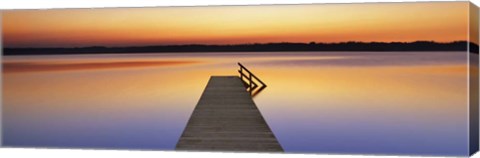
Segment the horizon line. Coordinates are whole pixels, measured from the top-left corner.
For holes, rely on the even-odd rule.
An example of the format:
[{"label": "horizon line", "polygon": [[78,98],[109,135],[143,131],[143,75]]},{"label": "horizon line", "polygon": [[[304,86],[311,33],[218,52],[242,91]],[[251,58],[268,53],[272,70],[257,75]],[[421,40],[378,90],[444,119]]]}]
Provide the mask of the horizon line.
[{"label": "horizon line", "polygon": [[436,41],[432,40],[417,40],[415,41],[411,41],[407,42],[403,41],[388,41],[390,42],[382,41],[384,42],[378,41],[351,41],[329,42],[318,42],[314,41],[306,42],[264,42],[260,43],[260,42],[247,43],[225,44],[205,44],[197,43],[175,44],[159,44],[143,45],[109,46],[96,45],[86,46],[61,47],[49,47],[51,46],[45,47],[3,47],[3,49],[70,49],[93,48],[122,48],[145,47],[158,47],[167,46],[165,47],[172,46],[228,46],[235,46],[258,45],[281,44],[323,44],[327,45],[344,44],[354,43],[367,44],[400,44],[423,43],[447,44],[458,43],[464,42],[477,45],[479,44],[466,40],[457,40],[445,42]]}]

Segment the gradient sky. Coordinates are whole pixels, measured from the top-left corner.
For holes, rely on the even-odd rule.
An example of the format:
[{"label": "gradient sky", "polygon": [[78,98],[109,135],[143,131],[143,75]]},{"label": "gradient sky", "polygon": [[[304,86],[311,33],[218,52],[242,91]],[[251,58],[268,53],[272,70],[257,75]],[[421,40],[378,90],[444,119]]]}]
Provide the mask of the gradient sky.
[{"label": "gradient sky", "polygon": [[458,40],[467,40],[468,28],[468,2],[421,2],[419,3],[389,3],[293,5],[257,6],[171,7],[143,8],[90,9],[21,10],[3,11],[3,38],[5,47],[67,47],[90,46],[123,46],[146,45],[186,44],[227,44],[250,43],[283,42],[305,42],[378,41],[401,41],[405,42],[421,40],[431,40],[441,42],[446,42]]},{"label": "gradient sky", "polygon": [[470,9],[469,7],[470,15],[470,35],[470,41],[478,45],[479,43],[479,37],[480,39],[479,30],[479,12],[478,7],[473,4],[470,4]]}]

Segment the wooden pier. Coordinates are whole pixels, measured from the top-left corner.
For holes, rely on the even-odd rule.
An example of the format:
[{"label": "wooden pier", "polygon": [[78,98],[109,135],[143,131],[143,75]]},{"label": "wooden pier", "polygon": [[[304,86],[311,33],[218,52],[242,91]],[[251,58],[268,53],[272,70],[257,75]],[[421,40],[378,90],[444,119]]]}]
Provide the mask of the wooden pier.
[{"label": "wooden pier", "polygon": [[[279,143],[256,106],[252,98],[253,86],[253,78],[257,78],[247,69],[240,64],[240,76],[212,76],[209,81],[186,126],[176,146],[176,150],[213,151],[246,151],[269,152],[282,152],[283,150]],[[263,88],[266,87],[260,80]]]}]

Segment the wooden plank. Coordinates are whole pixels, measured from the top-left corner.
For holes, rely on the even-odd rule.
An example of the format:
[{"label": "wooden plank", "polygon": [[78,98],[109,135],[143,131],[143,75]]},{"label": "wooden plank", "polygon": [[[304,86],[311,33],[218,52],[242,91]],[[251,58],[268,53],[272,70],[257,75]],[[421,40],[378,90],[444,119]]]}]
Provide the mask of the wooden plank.
[{"label": "wooden plank", "polygon": [[254,102],[250,94],[246,90],[243,83],[239,77],[235,76],[212,76],[209,81],[186,126],[176,146],[176,150],[188,150],[223,151],[245,151],[268,152],[283,152],[283,149],[267,124]]}]

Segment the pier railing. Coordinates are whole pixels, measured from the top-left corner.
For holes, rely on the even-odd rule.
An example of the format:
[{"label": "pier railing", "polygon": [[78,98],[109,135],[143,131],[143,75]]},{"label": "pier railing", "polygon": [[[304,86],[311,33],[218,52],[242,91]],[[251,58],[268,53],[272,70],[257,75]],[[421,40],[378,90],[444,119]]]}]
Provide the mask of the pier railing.
[{"label": "pier railing", "polygon": [[256,76],[253,73],[240,63],[237,64],[241,67],[240,68],[238,71],[240,75],[241,80],[244,82],[248,92],[253,96],[257,95],[257,94],[265,88],[268,86]]}]

